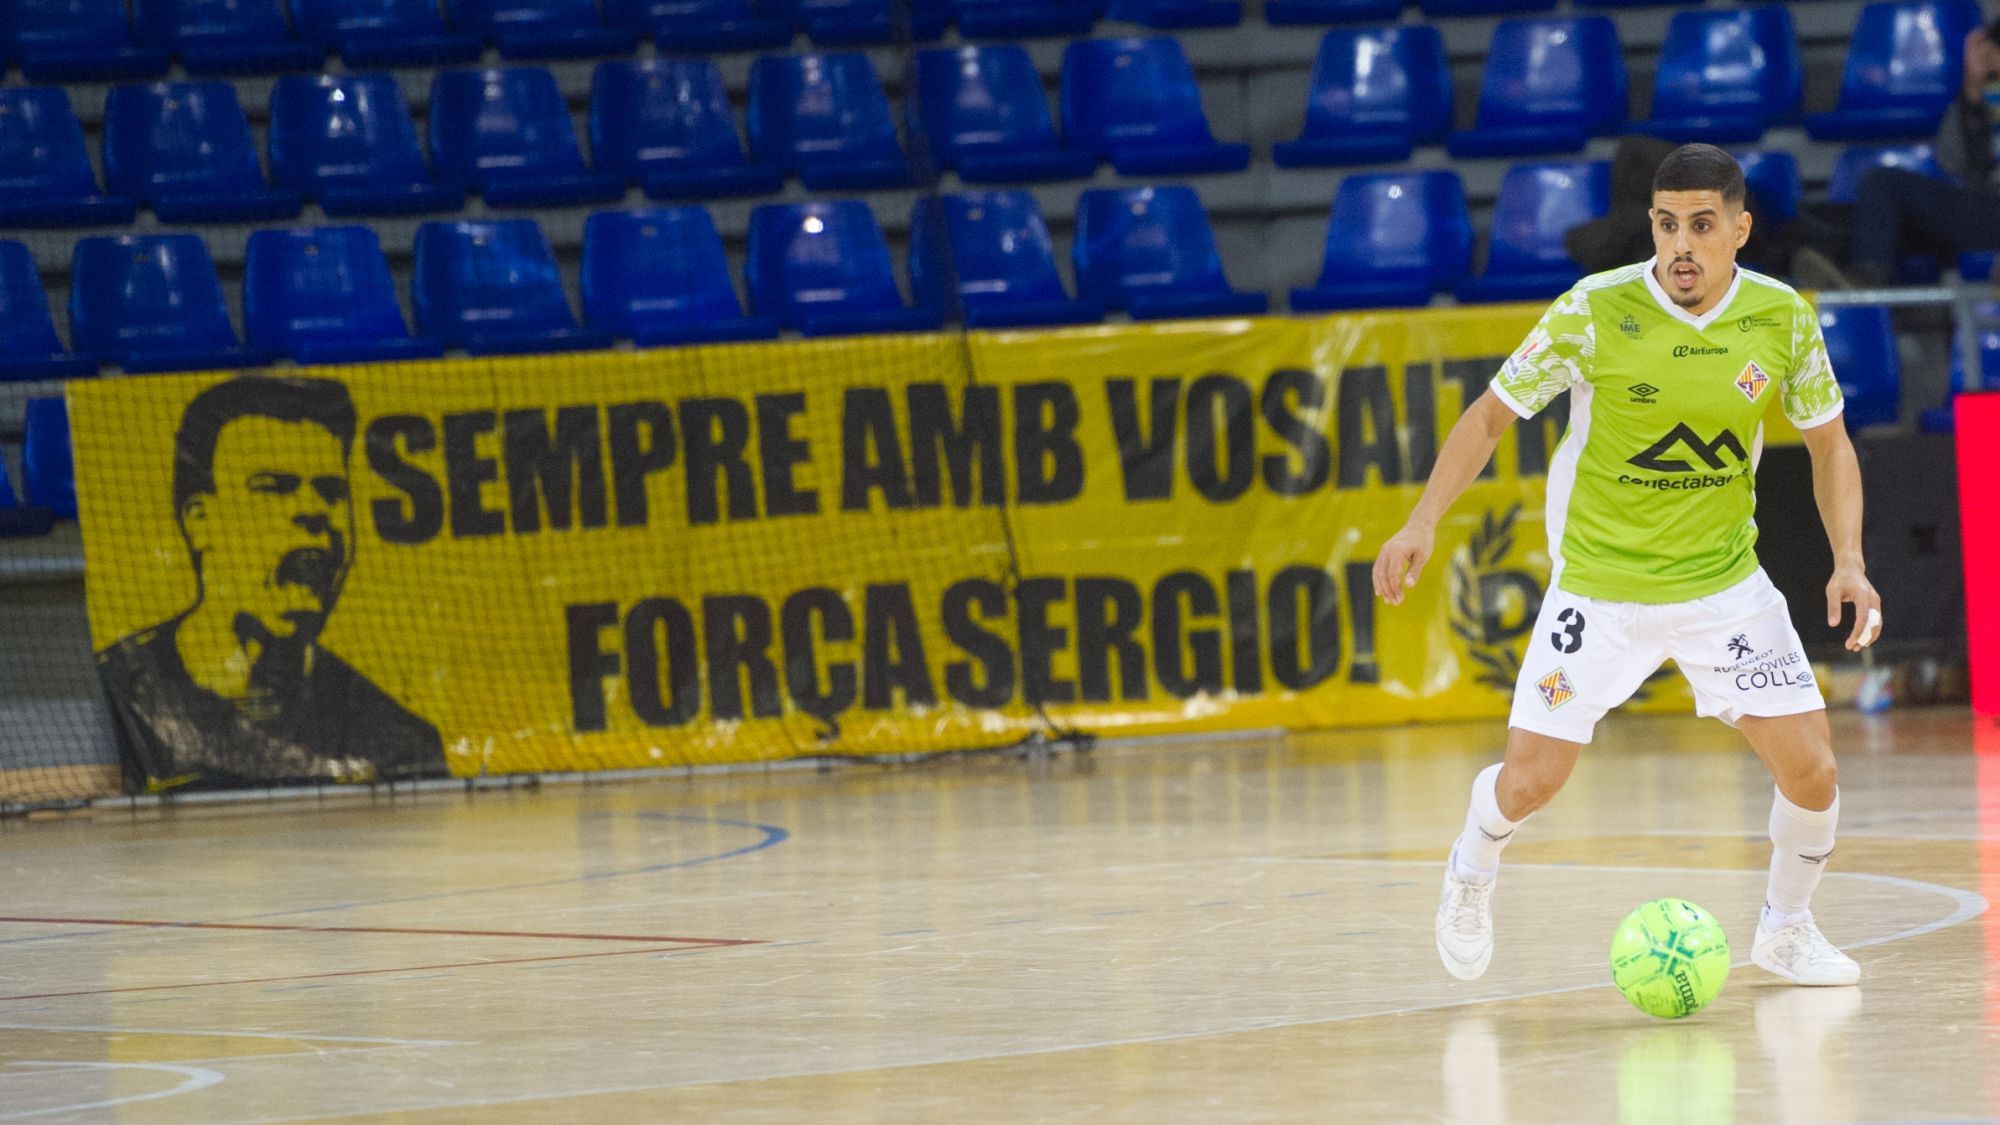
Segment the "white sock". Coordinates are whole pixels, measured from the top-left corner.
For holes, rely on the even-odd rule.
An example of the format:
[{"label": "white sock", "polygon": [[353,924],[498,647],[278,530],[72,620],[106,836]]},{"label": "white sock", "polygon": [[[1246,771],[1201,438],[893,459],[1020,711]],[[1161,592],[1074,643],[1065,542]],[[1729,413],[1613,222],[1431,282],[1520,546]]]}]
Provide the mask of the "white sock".
[{"label": "white sock", "polygon": [[1482,882],[1491,879],[1497,874],[1501,853],[1522,821],[1510,821],[1502,814],[1497,802],[1496,783],[1503,765],[1496,763],[1481,772],[1474,781],[1464,827],[1455,847],[1455,869],[1460,877]]},{"label": "white sock", "polygon": [[1837,790],[1832,804],[1824,810],[1812,811],[1794,805],[1780,793],[1775,793],[1769,826],[1773,847],[1766,897],[1760,924],[1768,932],[1803,921],[1809,914],[1810,900],[1834,848],[1839,802]]}]

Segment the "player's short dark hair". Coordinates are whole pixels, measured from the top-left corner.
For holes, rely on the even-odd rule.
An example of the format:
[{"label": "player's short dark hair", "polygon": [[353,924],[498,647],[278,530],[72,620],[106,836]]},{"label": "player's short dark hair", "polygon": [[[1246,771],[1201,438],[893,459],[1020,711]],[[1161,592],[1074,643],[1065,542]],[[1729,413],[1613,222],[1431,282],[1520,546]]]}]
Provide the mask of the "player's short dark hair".
[{"label": "player's short dark hair", "polygon": [[1735,159],[1722,149],[1706,143],[1689,143],[1675,149],[1662,160],[1653,178],[1652,191],[1717,191],[1726,203],[1741,206],[1746,198],[1746,185],[1741,167]]},{"label": "player's short dark hair", "polygon": [[350,452],[357,425],[356,409],[345,385],[337,381],[321,378],[244,375],[216,384],[197,394],[185,408],[176,432],[173,484],[174,511],[179,514],[192,496],[214,492],[213,458],[220,433],[229,422],[248,417],[262,417],[284,422],[314,422],[339,440],[344,455]]}]

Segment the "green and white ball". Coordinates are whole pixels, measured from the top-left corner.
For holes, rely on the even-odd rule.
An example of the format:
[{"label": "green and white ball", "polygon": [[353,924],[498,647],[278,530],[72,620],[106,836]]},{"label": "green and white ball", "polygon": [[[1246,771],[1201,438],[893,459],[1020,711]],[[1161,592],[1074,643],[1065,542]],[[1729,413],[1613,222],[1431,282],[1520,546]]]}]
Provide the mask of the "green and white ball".
[{"label": "green and white ball", "polygon": [[1689,1016],[1712,1002],[1724,987],[1730,964],[1730,950],[1723,930],[1710,914],[1694,904],[1678,899],[1658,899],[1636,908],[1621,922],[1611,943],[1610,960],[1613,982],[1634,1006],[1653,1016],[1672,1020]]}]

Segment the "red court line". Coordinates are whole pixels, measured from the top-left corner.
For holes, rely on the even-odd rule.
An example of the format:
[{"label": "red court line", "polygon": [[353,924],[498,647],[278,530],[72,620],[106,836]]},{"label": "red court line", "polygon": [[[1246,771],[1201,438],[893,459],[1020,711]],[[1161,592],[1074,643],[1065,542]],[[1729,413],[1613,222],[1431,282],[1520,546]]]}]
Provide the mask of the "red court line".
[{"label": "red court line", "polygon": [[524,938],[682,944],[712,946],[763,944],[760,939],[693,938],[651,935],[647,936],[552,932],[485,931],[481,930],[382,927],[328,927],[293,925],[117,919],[30,917],[0,917],[0,923],[63,925],[78,925],[313,933],[427,935],[436,936]]},{"label": "red court line", "polygon": [[[576,954],[354,970],[256,978],[188,982],[184,983],[70,991],[52,993],[0,996],[0,1002],[252,984],[414,972],[443,969],[512,965],[536,962],[571,960],[655,953],[691,951],[688,945],[680,945],[583,954]],[[730,941],[704,943],[693,948],[717,948],[730,945],[763,943]]]}]

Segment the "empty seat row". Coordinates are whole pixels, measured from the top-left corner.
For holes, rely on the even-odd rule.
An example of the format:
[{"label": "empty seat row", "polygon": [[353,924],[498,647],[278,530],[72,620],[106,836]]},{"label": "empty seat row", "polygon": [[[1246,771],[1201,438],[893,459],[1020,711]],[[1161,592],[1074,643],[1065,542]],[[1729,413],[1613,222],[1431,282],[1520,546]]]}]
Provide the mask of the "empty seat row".
[{"label": "empty seat row", "polygon": [[643,37],[672,53],[785,47],[800,30],[823,47],[936,40],[952,21],[968,36],[1081,35],[1103,16],[1163,29],[1234,25],[1242,20],[1241,0],[915,0],[906,6],[896,0],[603,0],[498,0],[303,0],[130,0],[61,0],[10,0],[0,27],[0,62],[19,64],[31,81],[111,81],[163,77],[174,58],[193,76],[211,76],[317,70],[330,53],[352,67],[421,66],[475,61],[489,45],[509,59],[595,58],[630,54]]},{"label": "empty seat row", "polygon": [[[432,356],[443,346],[506,351],[600,346],[611,336],[653,344],[768,337],[781,325],[811,335],[936,327],[957,309],[972,328],[1095,322],[1114,309],[1137,319],[1261,312],[1265,298],[1233,291],[1224,276],[1206,213],[1187,187],[1086,191],[1079,200],[1073,256],[1079,291],[1073,299],[1062,285],[1051,238],[1032,195],[1016,191],[949,195],[919,203],[912,216],[909,267],[917,304],[906,307],[897,290],[883,234],[864,202],[760,207],[752,217],[749,280],[753,317],[738,306],[720,238],[706,210],[696,207],[596,214],[586,225],[584,244],[585,329],[570,319],[553,256],[534,223],[429,223],[418,233],[413,295],[423,339],[408,338],[378,240],[364,227],[255,232],[246,253],[248,348],[238,346],[206,251],[193,236],[81,240],[74,255],[70,310],[77,355],[63,350],[26,248],[0,243],[0,376],[40,378],[86,374],[107,363],[142,370],[264,362],[276,353],[309,363]],[[1601,161],[1519,165],[1506,174],[1494,207],[1483,269],[1474,273],[1474,237],[1462,185],[1452,171],[1348,175],[1334,194],[1319,282],[1290,292],[1294,311],[1421,306],[1443,291],[1465,302],[1547,299],[1573,283],[1581,272],[1562,250],[1566,230],[1607,211],[1609,170]],[[1797,164],[1788,152],[1738,154],[1762,210],[1776,219],[1798,213],[1802,191]],[[1869,166],[1936,168],[1925,146],[1853,149],[1838,162],[1834,191],[1849,192]],[[1910,280],[1935,279],[1938,264],[1918,261]]]},{"label": "empty seat row", "polygon": [[[752,216],[746,274],[752,316],[739,306],[720,236],[700,207],[598,213],[586,225],[582,274],[585,321],[572,316],[551,248],[533,220],[424,223],[416,237],[411,299],[418,331],[407,331],[377,235],[362,226],[253,232],[245,257],[244,308],[247,343],[236,336],[207,247],[193,234],[80,238],[73,253],[69,310],[73,352],[63,350],[27,249],[0,241],[0,373],[16,379],[85,374],[107,365],[134,372],[256,365],[282,355],[310,364],[436,356],[443,348],[514,353],[601,347],[620,337],[648,345],[773,337],[782,326],[808,335],[936,329],[949,314],[951,277],[964,289],[974,262],[985,262],[1000,290],[1014,283],[1004,269],[1032,257],[1058,291],[1051,243],[1031,195],[953,203],[949,218],[921,203],[912,273],[919,300],[906,303],[896,283],[885,237],[868,205],[860,201],[760,206]],[[1086,191],[1079,205],[1075,261],[1084,315],[1029,317],[1039,324],[1102,318],[1107,308],[1153,317],[1262,312],[1265,298],[1228,288],[1204,210],[1190,188]],[[941,237],[951,237],[957,272],[940,269]]]},{"label": "empty seat row", "polygon": [[[418,213],[457,210],[470,189],[498,207],[607,202],[636,182],[657,198],[692,198],[773,191],[792,174],[817,191],[914,183],[917,171],[898,138],[895,117],[865,54],[760,57],[752,69],[747,156],[718,70],[704,59],[601,63],[594,74],[589,127],[594,166],[589,166],[554,76],[538,67],[439,72],[432,81],[426,163],[407,101],[389,74],[289,76],[276,80],[270,100],[270,180],[260,168],[250,127],[233,85],[220,81],[118,86],[106,98],[104,146],[106,191],[97,185],[81,127],[63,90],[52,88],[0,88],[0,223],[15,225],[120,224],[142,203],[167,222],[254,220],[295,216],[308,198],[333,215]],[[1188,64],[1173,39],[1072,43],[1064,99],[1065,138],[1058,142],[1038,85],[1031,90],[1037,121],[1003,113],[1009,124],[1038,135],[1034,144],[1013,132],[1002,145],[943,145],[997,176],[1087,175],[1101,158],[1135,174],[1246,167],[1248,146],[1217,143],[1209,132]],[[962,60],[949,51],[919,61],[943,83]],[[1017,65],[1034,81],[1024,50],[996,48],[1002,67]],[[965,141],[969,132],[954,118],[948,136]]]}]

